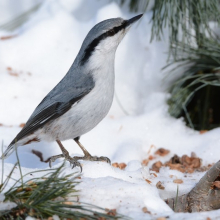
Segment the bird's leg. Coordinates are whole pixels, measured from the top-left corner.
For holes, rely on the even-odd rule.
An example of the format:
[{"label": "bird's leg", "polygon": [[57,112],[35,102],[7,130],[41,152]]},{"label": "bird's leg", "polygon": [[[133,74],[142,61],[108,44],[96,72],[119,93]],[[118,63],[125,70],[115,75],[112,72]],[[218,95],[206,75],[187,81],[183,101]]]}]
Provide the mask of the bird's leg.
[{"label": "bird's leg", "polygon": [[103,161],[108,163],[111,164],[111,162],[109,158],[107,157],[102,157],[104,156],[99,157],[95,156],[91,156],[91,155],[84,147],[79,141],[79,137],[75,138],[74,139],[74,140],[78,145],[81,149],[83,151],[84,155],[83,157],[79,157],[75,156],[74,159],[78,160],[82,160],[97,161]]},{"label": "bird's leg", "polygon": [[76,142],[83,152],[85,156],[90,157],[91,157],[91,155],[84,147],[79,141],[79,137],[78,137],[73,140]]},{"label": "bird's leg", "polygon": [[71,168],[77,167],[75,166],[79,166],[82,172],[82,168],[80,163],[74,158],[70,157],[69,153],[64,147],[60,141],[61,140],[56,140],[56,141],[58,144],[62,152],[62,154],[50,157],[48,160],[49,160],[49,164],[51,168],[51,162],[53,162],[57,159],[63,157],[65,157],[66,160],[70,162],[71,165],[72,163],[73,167]]},{"label": "bird's leg", "polygon": [[80,163],[75,159],[71,157],[70,156],[68,151],[67,151],[59,140],[56,140],[56,141],[58,144],[62,152],[64,157],[65,157],[66,160],[70,162],[71,165],[72,163],[73,167],[72,168],[76,167],[74,166],[79,166],[82,172],[82,168]]}]

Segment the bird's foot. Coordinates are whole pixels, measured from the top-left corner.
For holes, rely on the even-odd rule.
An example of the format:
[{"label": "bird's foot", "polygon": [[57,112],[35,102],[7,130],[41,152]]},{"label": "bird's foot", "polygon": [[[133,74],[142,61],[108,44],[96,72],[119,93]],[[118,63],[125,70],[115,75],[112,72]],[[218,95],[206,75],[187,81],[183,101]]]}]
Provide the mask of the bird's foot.
[{"label": "bird's foot", "polygon": [[59,154],[59,155],[52,156],[48,158],[48,159],[44,161],[45,163],[49,162],[49,166],[51,169],[52,165],[52,162],[54,162],[59,158],[61,158],[65,156],[63,154]]},{"label": "bird's foot", "polygon": [[73,157],[74,159],[78,161],[79,160],[84,160],[95,161],[99,161],[106,162],[110,164],[111,164],[111,162],[109,158],[107,157],[102,157],[104,156],[99,157],[95,156],[91,156],[89,153],[88,155],[86,155],[82,157],[76,157],[78,156]]},{"label": "bird's foot", "polygon": [[65,159],[70,162],[70,165],[72,165],[72,169],[77,166],[80,168],[80,172],[82,172],[82,167],[80,163],[73,157],[70,157]]},{"label": "bird's foot", "polygon": [[49,162],[50,169],[52,166],[52,162],[53,162],[59,158],[65,157],[66,160],[70,162],[70,166],[71,164],[73,169],[75,167],[77,166],[80,167],[81,173],[82,171],[82,167],[80,163],[73,157],[73,158],[68,155],[59,154],[60,155],[57,155],[53,156],[49,158],[44,162]]},{"label": "bird's foot", "polygon": [[74,139],[74,140],[78,145],[81,149],[83,151],[84,155],[83,157],[73,157],[77,160],[82,160],[97,161],[101,161],[106,162],[110,164],[111,164],[111,162],[109,158],[101,156],[102,157],[92,156],[91,155],[84,147],[79,141],[79,137],[75,138]]}]

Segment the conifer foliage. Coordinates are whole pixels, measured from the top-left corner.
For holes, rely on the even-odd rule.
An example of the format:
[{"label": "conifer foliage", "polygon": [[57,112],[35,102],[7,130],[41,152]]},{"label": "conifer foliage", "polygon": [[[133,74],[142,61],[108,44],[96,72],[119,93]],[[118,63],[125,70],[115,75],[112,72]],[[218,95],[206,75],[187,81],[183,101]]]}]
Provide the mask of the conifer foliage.
[{"label": "conifer foliage", "polygon": [[[151,40],[163,40],[164,29],[167,29],[169,34],[169,54],[168,65],[163,68],[170,67],[169,76],[173,77],[174,74],[181,75],[169,88],[171,96],[168,102],[170,114],[177,118],[184,117],[187,125],[197,130],[208,130],[220,126],[220,101],[219,97],[220,91],[220,45],[219,36],[216,31],[220,21],[220,4],[218,0],[201,0],[197,1],[189,0],[154,0],[153,5],[151,0],[134,1],[130,0],[128,4],[131,11],[142,11],[147,9],[152,11],[152,17],[151,21],[152,25]],[[121,0],[122,5],[126,2]]]}]

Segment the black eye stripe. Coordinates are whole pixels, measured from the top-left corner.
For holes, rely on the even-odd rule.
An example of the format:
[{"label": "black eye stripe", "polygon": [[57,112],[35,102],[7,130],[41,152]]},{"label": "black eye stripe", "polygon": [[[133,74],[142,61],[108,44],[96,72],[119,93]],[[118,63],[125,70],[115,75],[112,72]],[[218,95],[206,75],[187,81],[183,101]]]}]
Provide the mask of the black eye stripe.
[{"label": "black eye stripe", "polygon": [[120,26],[112,28],[112,29],[104,33],[98,37],[93,40],[87,47],[85,50],[85,52],[81,61],[80,62],[81,65],[84,65],[88,60],[95,48],[100,42],[108,37],[114,36],[116,34],[127,26],[127,24],[125,20]]},{"label": "black eye stripe", "polygon": [[112,30],[108,31],[108,36],[112,36],[115,35],[115,32],[113,28]]},{"label": "black eye stripe", "polygon": [[124,21],[120,26],[116,27],[115,27],[107,32],[107,33],[111,33],[109,32],[116,34],[127,26],[126,23],[126,21]]}]

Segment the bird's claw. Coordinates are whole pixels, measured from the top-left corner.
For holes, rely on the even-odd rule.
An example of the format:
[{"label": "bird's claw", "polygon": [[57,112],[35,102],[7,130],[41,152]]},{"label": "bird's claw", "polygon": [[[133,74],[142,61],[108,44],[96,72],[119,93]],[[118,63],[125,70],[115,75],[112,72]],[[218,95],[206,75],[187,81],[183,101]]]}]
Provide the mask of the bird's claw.
[{"label": "bird's claw", "polygon": [[80,163],[76,160],[73,158],[69,158],[67,159],[70,163],[70,167],[72,164],[72,169],[77,166],[80,168],[80,172],[82,172],[82,167]]},{"label": "bird's claw", "polygon": [[[51,169],[52,165],[52,160],[49,160],[49,166]],[[54,162],[54,161],[53,160],[53,162]]]},{"label": "bird's claw", "polygon": [[109,163],[111,166],[111,161],[108,157],[104,157],[102,156],[98,158],[100,159],[98,160],[103,161]]},{"label": "bird's claw", "polygon": [[72,167],[73,170],[73,168],[78,166],[80,168],[80,172],[82,172],[82,167],[80,163],[79,164],[78,160],[83,160],[96,161],[100,161],[109,163],[111,166],[111,162],[109,158],[107,157],[102,157],[104,156],[98,157],[96,156],[86,155],[83,157],[70,157],[69,155],[65,155],[61,154],[59,155],[53,156],[47,159],[45,162],[49,162],[49,166],[51,169],[52,165],[52,161],[53,162],[57,159],[63,157],[65,157],[68,162],[69,160],[69,162]]},{"label": "bird's claw", "polygon": [[88,155],[83,156],[85,157],[74,157],[75,160],[81,160],[96,161],[100,161],[109,163],[111,166],[111,162],[109,158],[107,157],[100,156],[102,157],[100,157]]},{"label": "bird's claw", "polygon": [[52,161],[53,162],[57,159],[63,157],[63,156],[61,153],[60,155],[52,156],[45,161],[43,162],[49,162],[49,166],[51,169],[52,165]]}]

